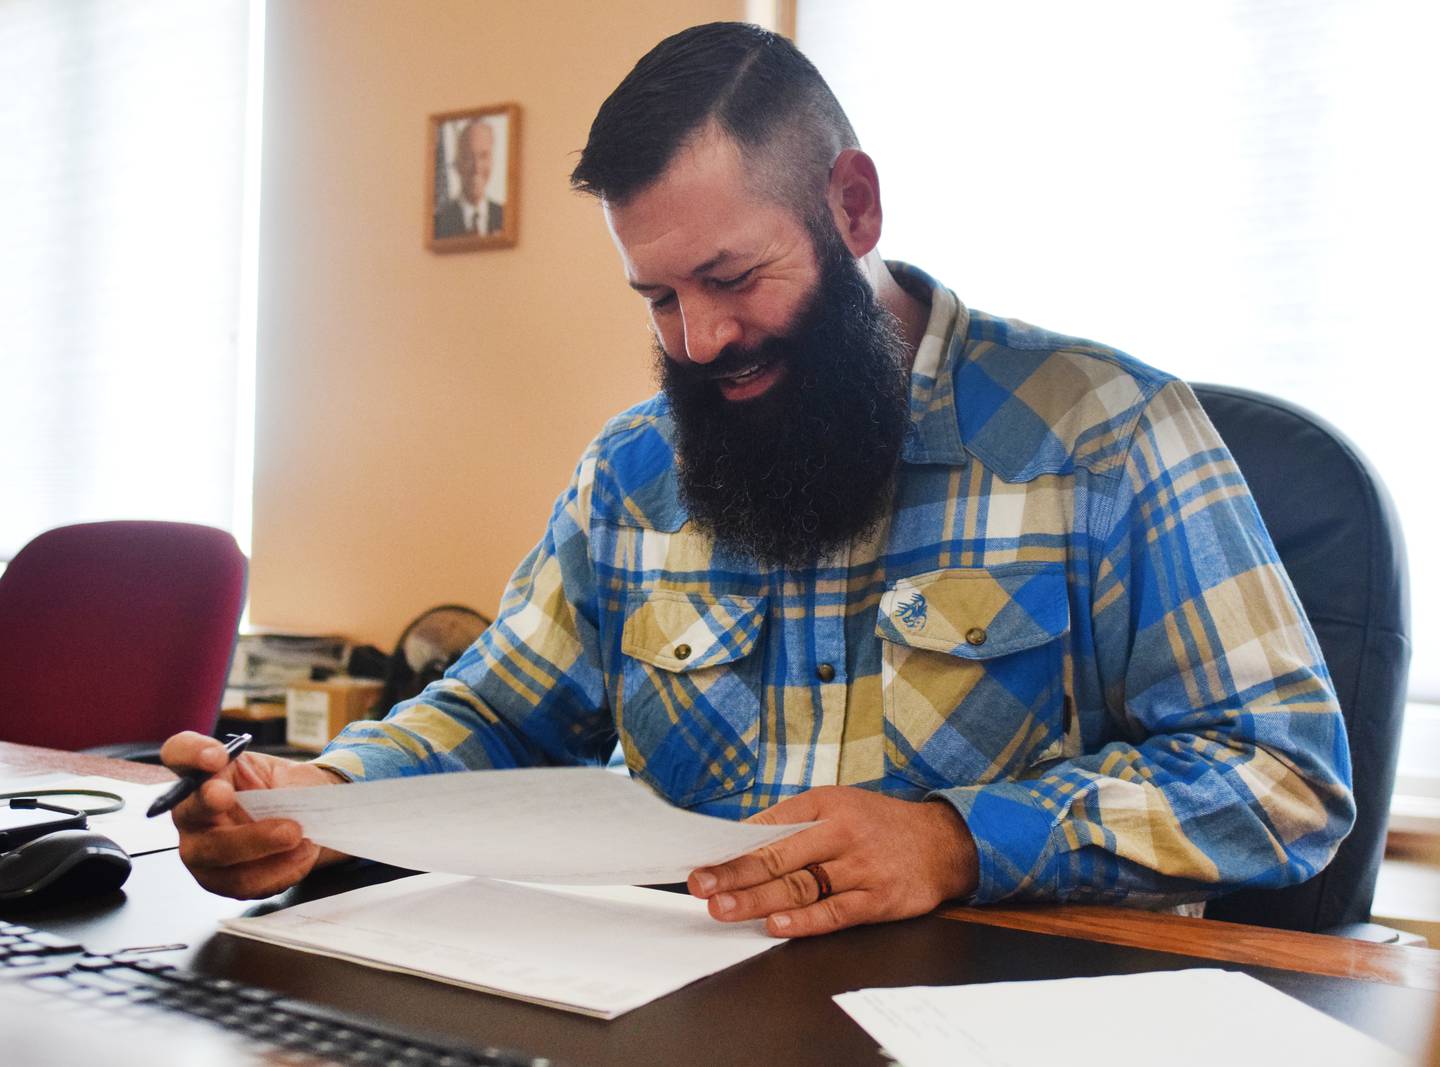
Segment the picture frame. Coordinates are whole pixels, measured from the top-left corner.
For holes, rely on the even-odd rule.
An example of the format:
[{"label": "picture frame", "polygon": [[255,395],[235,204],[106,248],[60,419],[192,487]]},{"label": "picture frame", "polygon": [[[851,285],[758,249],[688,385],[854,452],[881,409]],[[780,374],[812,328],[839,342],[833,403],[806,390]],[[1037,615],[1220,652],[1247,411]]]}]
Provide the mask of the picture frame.
[{"label": "picture frame", "polygon": [[505,103],[433,114],[429,117],[427,167],[429,177],[425,199],[424,236],[426,246],[437,254],[514,247],[518,239],[520,152],[519,147],[520,105]]}]

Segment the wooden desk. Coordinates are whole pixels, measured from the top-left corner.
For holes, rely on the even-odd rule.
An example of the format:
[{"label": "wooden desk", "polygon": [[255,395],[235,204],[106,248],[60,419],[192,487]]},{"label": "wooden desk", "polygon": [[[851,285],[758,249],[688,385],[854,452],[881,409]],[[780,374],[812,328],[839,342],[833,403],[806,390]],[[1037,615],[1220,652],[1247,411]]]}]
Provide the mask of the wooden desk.
[{"label": "wooden desk", "polygon": [[176,776],[164,767],[131,762],[0,741],[0,775],[5,777],[53,772],[62,772],[80,775],[98,775],[141,784],[173,780]]},{"label": "wooden desk", "polygon": [[[29,920],[103,949],[182,942],[188,946],[159,956],[197,969],[475,1042],[519,1047],[570,1064],[673,1063],[726,1065],[760,1060],[778,1064],[882,1064],[874,1042],[829,999],[836,993],[863,987],[1044,979],[1230,964],[1416,1057],[1424,1056],[1440,1004],[1440,950],[1385,946],[1107,907],[948,908],[922,918],[787,944],[619,1018],[604,1022],[214,933],[217,920],[334,893],[399,873],[380,867],[326,871],[279,898],[256,905],[213,896],[195,886],[173,852],[138,857],[124,900],[27,914]],[[0,743],[0,774],[62,769],[140,781],[159,781],[168,771]]]}]

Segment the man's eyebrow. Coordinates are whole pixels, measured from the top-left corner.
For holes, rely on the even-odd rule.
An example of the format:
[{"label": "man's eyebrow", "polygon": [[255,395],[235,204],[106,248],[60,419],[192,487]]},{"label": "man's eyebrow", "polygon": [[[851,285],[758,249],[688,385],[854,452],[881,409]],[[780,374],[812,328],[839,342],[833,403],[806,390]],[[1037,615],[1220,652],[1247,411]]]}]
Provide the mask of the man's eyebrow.
[{"label": "man's eyebrow", "polygon": [[708,273],[723,263],[734,257],[735,253],[729,250],[722,250],[709,259],[691,269],[690,276],[694,277]]},{"label": "man's eyebrow", "polygon": [[[732,250],[722,250],[715,255],[692,268],[688,277],[696,277],[710,272],[737,256]],[[660,283],[652,283],[644,282],[633,279],[627,279],[628,285],[634,290],[644,293],[668,287]]]}]

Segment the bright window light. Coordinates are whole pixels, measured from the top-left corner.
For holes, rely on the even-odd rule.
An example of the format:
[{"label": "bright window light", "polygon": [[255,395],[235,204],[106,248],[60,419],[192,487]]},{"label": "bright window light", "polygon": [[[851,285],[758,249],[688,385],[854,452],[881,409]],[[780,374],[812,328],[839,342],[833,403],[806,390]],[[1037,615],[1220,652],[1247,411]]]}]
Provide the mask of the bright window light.
[{"label": "bright window light", "polygon": [[1434,132],[1440,73],[1432,54],[1440,33],[1440,7],[1397,0],[1279,0],[1178,5],[1137,0],[978,2],[974,0],[808,0],[799,5],[798,42],[830,82],[879,168],[885,212],[884,254],[925,267],[975,308],[1106,342],[1186,379],[1239,385],[1289,398],[1335,423],[1375,462],[1396,500],[1409,545],[1414,613],[1413,698],[1440,701],[1440,504],[1428,435],[1440,421],[1436,350],[1423,339],[1437,281],[1434,250],[1440,243],[1440,140]]},{"label": "bright window light", "polygon": [[10,0],[0,5],[0,222],[0,494],[0,560],[46,528],[78,521],[125,518],[182,519],[226,528],[248,542],[249,451],[253,400],[255,176],[246,159],[258,155],[259,0],[116,0],[87,4]]}]

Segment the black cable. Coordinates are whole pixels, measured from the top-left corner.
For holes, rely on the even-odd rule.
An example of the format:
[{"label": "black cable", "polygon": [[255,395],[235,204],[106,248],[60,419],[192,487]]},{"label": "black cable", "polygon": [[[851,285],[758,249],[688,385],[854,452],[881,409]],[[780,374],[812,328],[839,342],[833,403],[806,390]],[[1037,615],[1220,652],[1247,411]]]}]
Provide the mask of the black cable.
[{"label": "black cable", "polygon": [[[71,813],[92,816],[108,814],[122,810],[126,804],[124,798],[116,793],[101,790],[79,789],[45,789],[0,793],[0,801],[9,801],[12,808],[22,808],[44,807],[51,810],[49,805],[40,805],[37,799],[41,797],[94,797],[110,801],[109,805],[91,810],[81,809]],[[31,800],[32,804],[15,804],[15,800]]]}]

